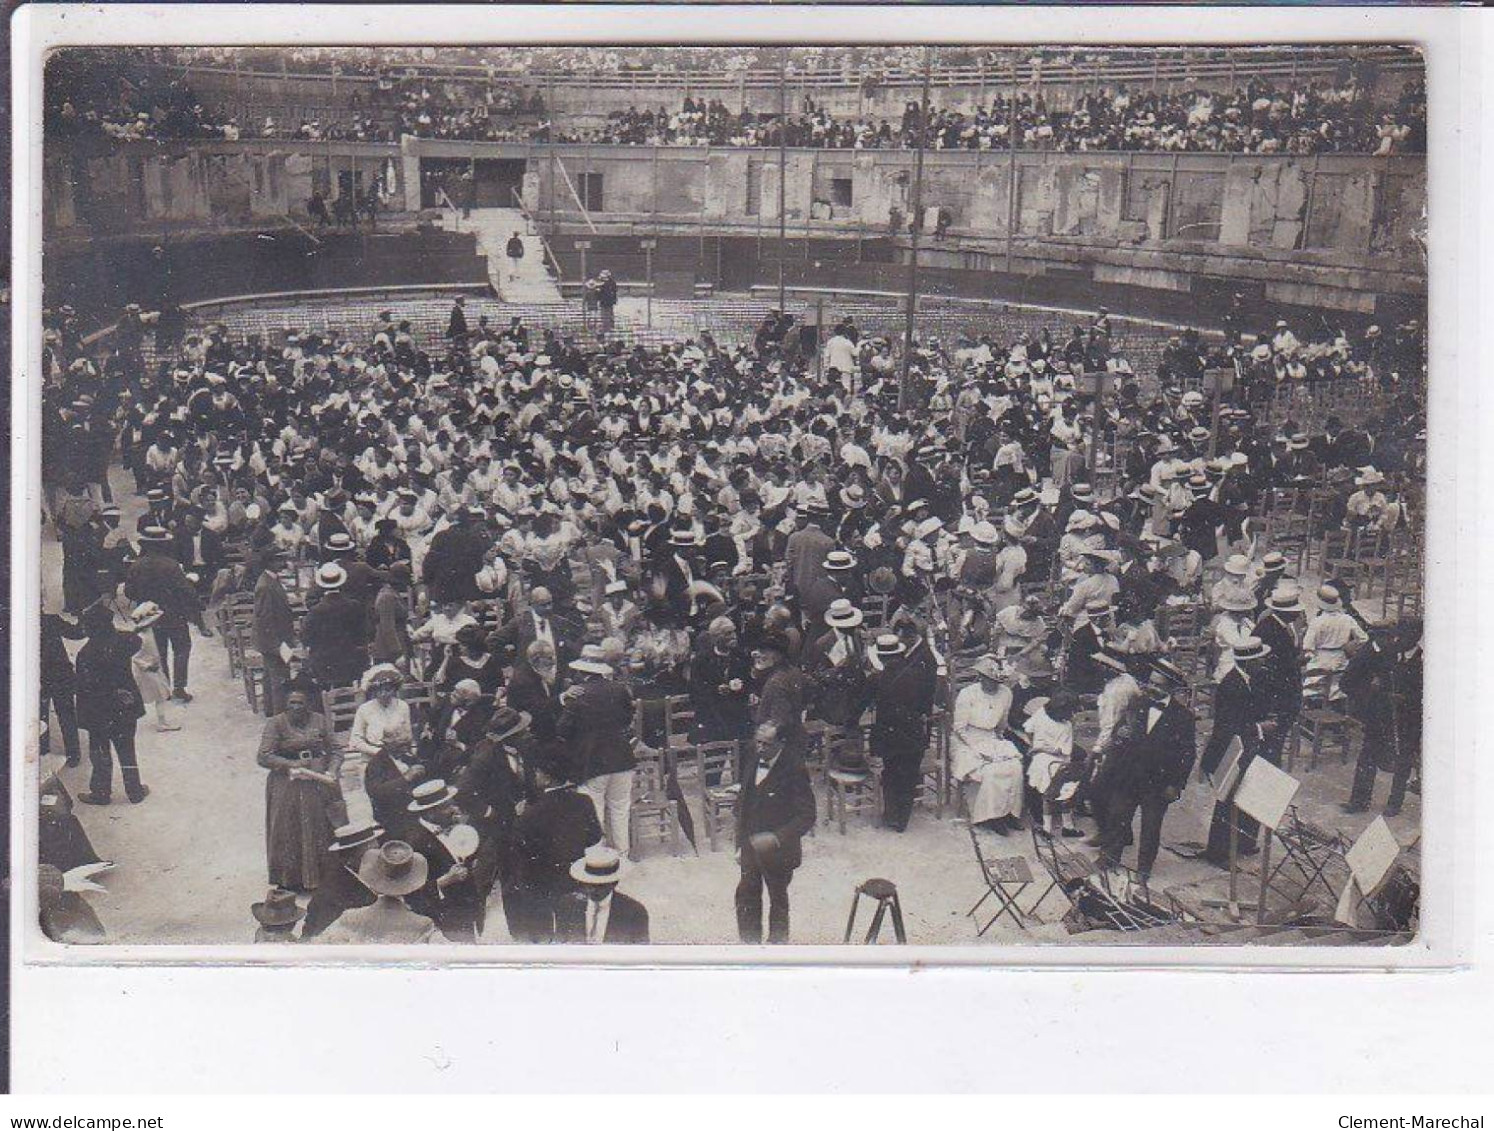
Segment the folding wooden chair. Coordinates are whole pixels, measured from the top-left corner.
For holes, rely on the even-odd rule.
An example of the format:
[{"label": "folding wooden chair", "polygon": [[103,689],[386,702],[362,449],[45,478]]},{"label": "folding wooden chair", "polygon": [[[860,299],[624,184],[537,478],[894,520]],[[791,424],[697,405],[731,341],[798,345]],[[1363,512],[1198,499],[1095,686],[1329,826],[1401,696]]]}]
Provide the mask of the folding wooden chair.
[{"label": "folding wooden chair", "polygon": [[1330,745],[1338,748],[1340,761],[1346,762],[1349,756],[1351,730],[1354,720],[1334,704],[1339,672],[1310,673],[1316,683],[1316,693],[1305,704],[1298,717],[1297,727],[1301,742],[1306,742],[1310,750],[1309,769],[1316,769],[1321,755]]},{"label": "folding wooden chair", "polygon": [[1027,930],[1026,917],[1017,901],[1024,890],[1035,881],[1026,857],[1018,856],[987,860],[981,846],[979,836],[973,825],[969,831],[974,852],[987,889],[966,915],[973,918],[988,899],[994,896],[999,904],[998,910],[978,933],[981,938],[1002,915],[1009,915],[1020,930]]},{"label": "folding wooden chair", "polygon": [[1077,906],[1078,889],[1088,882],[1096,870],[1093,860],[1069,849],[1051,834],[1034,823],[1032,830],[1034,849],[1040,864],[1048,874],[1050,882],[1027,913],[1035,917],[1040,906],[1054,890],[1059,890],[1069,899],[1071,906]]},{"label": "folding wooden chair", "polygon": [[1289,806],[1287,818],[1274,833],[1284,852],[1266,878],[1267,886],[1290,900],[1294,905],[1305,901],[1318,886],[1329,901],[1337,900],[1337,893],[1327,872],[1338,866],[1344,866],[1344,856],[1349,846],[1340,833],[1330,831],[1303,820],[1297,806]]},{"label": "folding wooden chair", "polygon": [[639,860],[644,842],[667,843],[673,856],[680,855],[681,830],[677,801],[667,798],[664,752],[645,749],[639,752],[633,780],[633,797],[629,815],[630,841],[630,859]]},{"label": "folding wooden chair", "polygon": [[356,710],[364,698],[361,691],[357,686],[327,688],[322,692],[323,712],[326,716],[334,745],[346,749]]},{"label": "folding wooden chair", "polygon": [[736,741],[720,741],[701,744],[695,748],[700,770],[700,782],[705,829],[712,852],[717,849],[719,836],[730,825],[734,825],[740,793],[739,774],[740,747]]}]

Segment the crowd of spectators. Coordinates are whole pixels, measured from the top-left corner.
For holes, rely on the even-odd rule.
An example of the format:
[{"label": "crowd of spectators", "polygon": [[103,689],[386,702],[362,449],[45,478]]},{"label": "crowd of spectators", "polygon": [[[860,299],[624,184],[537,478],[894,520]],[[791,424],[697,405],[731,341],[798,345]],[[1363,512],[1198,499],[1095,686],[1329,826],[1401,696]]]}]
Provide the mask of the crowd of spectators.
[{"label": "crowd of spectators", "polygon": [[[742,147],[780,145],[838,149],[911,148],[924,136],[918,102],[907,102],[900,118],[840,117],[807,95],[783,123],[775,113],[731,109],[719,99],[685,97],[677,110],[664,105],[616,111],[598,126],[551,115],[539,88],[495,76],[439,79],[402,75],[390,65],[373,85],[359,84],[340,110],[329,109],[323,118],[263,116],[246,121],[205,108],[184,79],[146,60],[68,51],[49,66],[48,126],[60,136],[94,133],[126,140],[263,137],[326,140],[392,141],[403,135],[460,140]],[[1372,153],[1425,153],[1425,87],[1416,81],[1391,99],[1379,99],[1350,71],[1333,80],[1279,88],[1259,77],[1229,92],[1201,87],[1168,91],[1118,86],[1079,96],[1071,105],[1058,105],[1040,93],[1000,94],[973,112],[934,104],[925,136],[931,150],[1001,150],[1218,152],[1259,154]]]},{"label": "crowd of spectators", "polygon": [[[1375,105],[1361,87],[1320,84],[1289,91],[1254,82],[1229,94],[1203,90],[1171,93],[1122,89],[1084,96],[1071,108],[1049,107],[1040,95],[997,96],[989,107],[971,113],[933,107],[925,142],[931,150],[1008,150],[1015,132],[1019,149],[1071,152],[1106,150],[1309,154],[1331,152],[1388,154],[1425,151],[1425,91],[1419,84],[1408,88],[1392,105]],[[849,149],[910,148],[919,145],[921,111],[917,102],[908,103],[898,121],[838,118],[810,99],[781,126],[777,114],[732,111],[719,101],[686,98],[678,111],[629,108],[595,129],[540,125],[531,136],[538,140],[649,145],[778,146],[782,129],[790,147]]]}]

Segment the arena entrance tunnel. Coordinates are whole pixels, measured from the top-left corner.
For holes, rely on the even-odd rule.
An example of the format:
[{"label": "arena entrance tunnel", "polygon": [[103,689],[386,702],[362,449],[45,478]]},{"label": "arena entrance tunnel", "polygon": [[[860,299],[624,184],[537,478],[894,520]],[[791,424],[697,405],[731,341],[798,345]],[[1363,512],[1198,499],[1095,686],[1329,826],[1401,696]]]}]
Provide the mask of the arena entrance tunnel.
[{"label": "arena entrance tunnel", "polygon": [[441,193],[456,207],[513,207],[515,196],[521,192],[527,164],[525,159],[440,157],[422,156],[419,161],[420,171],[420,203],[422,208],[440,208],[443,204]]}]

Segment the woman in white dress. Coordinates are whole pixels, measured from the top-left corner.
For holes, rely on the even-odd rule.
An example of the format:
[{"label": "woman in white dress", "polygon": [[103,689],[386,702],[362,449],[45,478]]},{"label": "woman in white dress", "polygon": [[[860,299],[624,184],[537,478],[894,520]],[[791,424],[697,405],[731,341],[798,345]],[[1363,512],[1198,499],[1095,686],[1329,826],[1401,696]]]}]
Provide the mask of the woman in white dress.
[{"label": "woman in white dress", "polygon": [[1004,737],[1013,694],[1002,682],[1001,666],[994,656],[983,656],[974,667],[979,681],[963,689],[955,700],[951,741],[951,774],[961,785],[972,824],[1004,835],[1020,827],[1023,793],[1022,757],[1016,746]]}]

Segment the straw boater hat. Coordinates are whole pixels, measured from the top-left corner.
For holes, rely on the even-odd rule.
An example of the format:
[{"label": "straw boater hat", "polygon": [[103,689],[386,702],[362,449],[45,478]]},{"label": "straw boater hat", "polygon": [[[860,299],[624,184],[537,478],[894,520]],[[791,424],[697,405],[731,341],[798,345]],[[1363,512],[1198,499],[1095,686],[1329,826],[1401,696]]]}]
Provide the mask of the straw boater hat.
[{"label": "straw boater hat", "polygon": [[1324,609],[1337,610],[1342,608],[1342,597],[1340,593],[1335,587],[1325,584],[1318,589],[1317,600],[1320,607]]},{"label": "straw boater hat", "polygon": [[1234,659],[1238,661],[1245,661],[1262,659],[1270,654],[1271,648],[1259,639],[1255,637],[1247,637],[1234,646],[1232,650]]},{"label": "straw boater hat", "polygon": [[676,528],[670,532],[669,544],[676,547],[690,548],[701,545],[702,541],[698,533],[692,528]]},{"label": "straw boater hat", "polygon": [[919,539],[925,539],[937,533],[944,528],[944,521],[936,516],[931,516],[919,522],[915,530],[915,536]]},{"label": "straw boater hat", "polygon": [[828,552],[822,563],[824,569],[831,572],[851,570],[857,565],[857,560],[853,554],[848,551],[836,549]]},{"label": "straw boater hat", "polygon": [[301,920],[306,913],[298,906],[293,892],[279,887],[272,887],[268,892],[264,901],[251,904],[251,911],[255,918],[265,927],[288,927]]},{"label": "straw boater hat", "polygon": [[1149,670],[1162,675],[1175,686],[1181,687],[1186,686],[1188,682],[1186,674],[1178,667],[1170,661],[1160,658],[1152,658],[1149,662]]},{"label": "straw boater hat", "polygon": [[1262,563],[1264,572],[1283,572],[1287,567],[1285,556],[1278,551],[1270,551],[1263,556]]},{"label": "straw boater hat", "polygon": [[1010,501],[1010,506],[1015,509],[1039,504],[1041,500],[1039,495],[1032,487],[1026,487],[1016,492]]},{"label": "straw boater hat", "polygon": [[983,520],[974,524],[970,531],[971,537],[978,543],[984,545],[996,545],[1000,539],[1000,533],[996,526],[989,521]]},{"label": "straw boater hat", "polygon": [[151,601],[146,601],[134,608],[130,614],[130,620],[134,629],[141,630],[155,624],[164,616],[164,612],[159,605]]},{"label": "straw boater hat", "polygon": [[901,655],[907,651],[906,646],[896,634],[885,634],[877,637],[875,644],[875,655],[880,658],[889,658]]},{"label": "straw boater hat", "polygon": [[1225,573],[1239,577],[1245,577],[1249,575],[1251,568],[1250,559],[1242,554],[1234,554],[1227,559],[1223,568]]},{"label": "straw boater hat", "polygon": [[458,792],[455,788],[450,786],[442,779],[432,779],[415,786],[411,794],[411,800],[406,808],[410,813],[418,813],[439,808],[456,799]]},{"label": "straw boater hat", "polygon": [[147,526],[139,532],[139,541],[150,543],[165,543],[170,541],[170,534],[161,526]]},{"label": "straw boater hat", "polygon": [[858,626],[864,621],[864,614],[847,598],[838,598],[832,602],[824,616],[825,622],[832,627],[851,628]]},{"label": "straw boater hat", "polygon": [[1280,584],[1274,588],[1267,598],[1266,603],[1268,610],[1283,613],[1299,613],[1304,611],[1300,598],[1300,588],[1294,584]]},{"label": "straw boater hat", "polygon": [[587,848],[582,858],[575,861],[570,868],[571,878],[579,883],[590,885],[612,885],[618,883],[627,868],[620,852],[608,846],[599,844]]},{"label": "straw boater hat", "polygon": [[600,676],[610,676],[614,674],[614,670],[611,665],[606,662],[599,646],[590,644],[584,646],[580,657],[570,662],[569,666],[573,671]]},{"label": "straw boater hat", "polygon": [[1305,450],[1309,445],[1309,439],[1306,434],[1298,433],[1289,437],[1287,444],[1288,450]]},{"label": "straw boater hat", "polygon": [[417,852],[407,842],[396,840],[366,851],[360,863],[358,878],[376,896],[404,896],[424,888],[428,873],[428,864],[424,856]]},{"label": "straw boater hat", "polygon": [[329,563],[320,567],[317,572],[316,581],[318,588],[328,591],[335,591],[341,589],[347,580],[347,573],[341,566],[335,563]]},{"label": "straw boater hat", "polygon": [[838,495],[842,505],[852,509],[859,509],[865,506],[867,502],[865,492],[861,486],[854,483],[839,490]]},{"label": "straw boater hat", "polygon": [[329,845],[329,850],[334,852],[345,851],[371,844],[385,834],[385,829],[371,821],[361,821],[343,825],[334,830],[334,838]]},{"label": "straw boater hat", "polygon": [[1221,594],[1217,602],[1217,606],[1221,611],[1242,613],[1255,611],[1256,603],[1253,594],[1246,590],[1232,587]]},{"label": "straw boater hat", "polygon": [[342,531],[338,531],[330,534],[324,543],[325,549],[337,553],[345,553],[352,552],[355,548],[354,541],[350,535]]},{"label": "straw boater hat", "polygon": [[976,675],[999,681],[1005,676],[1000,662],[994,655],[986,654],[981,656],[973,666],[972,670]]}]

